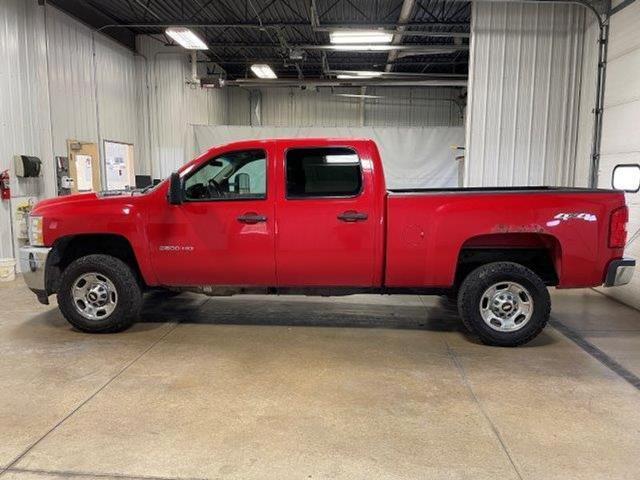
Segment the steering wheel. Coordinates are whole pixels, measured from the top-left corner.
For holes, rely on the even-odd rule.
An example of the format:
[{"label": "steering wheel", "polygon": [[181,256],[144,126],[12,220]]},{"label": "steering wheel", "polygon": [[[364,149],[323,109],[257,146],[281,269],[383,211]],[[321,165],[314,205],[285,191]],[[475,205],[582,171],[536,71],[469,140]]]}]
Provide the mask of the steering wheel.
[{"label": "steering wheel", "polygon": [[210,198],[220,197],[224,196],[223,192],[220,186],[214,179],[210,179],[207,186],[209,193]]}]

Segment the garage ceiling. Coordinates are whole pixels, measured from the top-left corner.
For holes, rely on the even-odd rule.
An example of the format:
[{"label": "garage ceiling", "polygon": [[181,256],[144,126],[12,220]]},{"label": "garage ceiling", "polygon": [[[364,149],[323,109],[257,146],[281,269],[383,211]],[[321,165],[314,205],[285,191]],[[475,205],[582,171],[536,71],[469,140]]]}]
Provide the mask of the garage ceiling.
[{"label": "garage ceiling", "polygon": [[[280,78],[314,79],[331,77],[339,70],[372,70],[393,72],[395,76],[402,77],[402,73],[414,75],[452,74],[463,76],[467,75],[471,4],[465,1],[421,0],[142,0],[47,0],[53,5],[75,16],[133,49],[135,34],[146,34],[165,44],[173,44],[164,33],[166,26],[188,26],[202,37],[210,48],[204,53],[223,70],[227,79],[251,78],[250,65],[257,63],[269,63]],[[335,51],[330,49],[329,29],[365,29],[375,28],[395,32],[394,42],[399,50],[371,52]]]}]

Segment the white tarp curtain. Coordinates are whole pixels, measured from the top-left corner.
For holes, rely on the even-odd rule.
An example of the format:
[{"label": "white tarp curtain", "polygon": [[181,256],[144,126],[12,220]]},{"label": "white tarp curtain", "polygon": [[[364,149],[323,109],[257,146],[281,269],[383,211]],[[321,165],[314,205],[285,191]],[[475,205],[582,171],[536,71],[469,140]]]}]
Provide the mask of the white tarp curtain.
[{"label": "white tarp curtain", "polygon": [[[187,151],[194,157],[212,147],[240,140],[274,138],[317,138],[321,137],[340,138],[371,138],[378,144],[382,158],[388,188],[441,188],[458,186],[458,163],[455,159],[456,152],[451,146],[464,144],[465,136],[463,127],[305,127],[298,128],[284,127],[223,126],[215,125],[193,125],[193,144],[187,147]],[[168,176],[170,172],[162,172],[163,176]]]}]

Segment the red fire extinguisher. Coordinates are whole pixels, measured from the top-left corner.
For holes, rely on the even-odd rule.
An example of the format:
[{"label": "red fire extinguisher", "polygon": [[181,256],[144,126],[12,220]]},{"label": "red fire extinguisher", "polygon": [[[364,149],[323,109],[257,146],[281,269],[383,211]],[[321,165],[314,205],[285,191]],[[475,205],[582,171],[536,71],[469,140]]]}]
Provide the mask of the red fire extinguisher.
[{"label": "red fire extinguisher", "polygon": [[0,175],[0,192],[2,200],[10,200],[10,180],[9,171],[5,169]]}]

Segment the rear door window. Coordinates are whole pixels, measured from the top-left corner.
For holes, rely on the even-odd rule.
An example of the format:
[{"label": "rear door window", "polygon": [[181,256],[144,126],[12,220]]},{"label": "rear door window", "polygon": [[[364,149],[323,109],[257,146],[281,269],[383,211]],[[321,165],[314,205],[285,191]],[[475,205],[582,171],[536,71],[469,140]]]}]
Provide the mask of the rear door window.
[{"label": "rear door window", "polygon": [[360,160],[356,152],[352,149],[340,147],[332,147],[330,148],[300,148],[288,150],[286,154],[286,190],[287,198],[345,197],[352,197],[358,195],[362,188],[362,172]]}]

